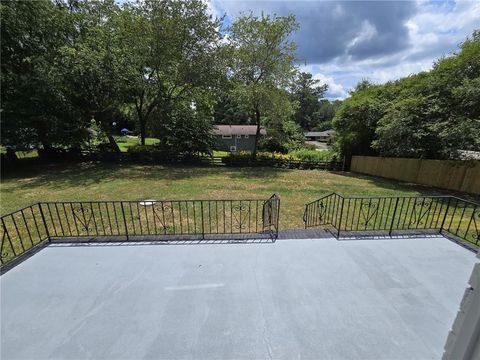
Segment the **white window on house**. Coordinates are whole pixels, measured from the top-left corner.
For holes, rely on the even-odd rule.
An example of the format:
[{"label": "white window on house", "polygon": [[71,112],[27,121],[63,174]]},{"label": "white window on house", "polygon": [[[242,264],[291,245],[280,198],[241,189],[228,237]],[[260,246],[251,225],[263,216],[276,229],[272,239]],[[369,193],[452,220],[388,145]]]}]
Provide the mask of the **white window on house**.
[{"label": "white window on house", "polygon": [[232,152],[236,152],[236,146],[230,146],[230,151]]},{"label": "white window on house", "polygon": [[232,137],[232,135],[222,135],[222,139],[231,139]]},{"label": "white window on house", "polygon": [[249,135],[245,135],[245,139],[248,139],[249,137]]},{"label": "white window on house", "polygon": [[241,139],[241,135],[236,135],[237,140],[238,139]]}]

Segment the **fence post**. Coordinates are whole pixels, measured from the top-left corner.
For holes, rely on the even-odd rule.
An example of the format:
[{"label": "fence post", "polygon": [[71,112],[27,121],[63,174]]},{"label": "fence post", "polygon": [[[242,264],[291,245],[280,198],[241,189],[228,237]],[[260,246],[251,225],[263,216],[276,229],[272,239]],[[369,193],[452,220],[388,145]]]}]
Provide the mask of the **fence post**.
[{"label": "fence post", "polygon": [[345,171],[345,167],[346,157],[344,154],[342,166],[342,171]]},{"label": "fence post", "polygon": [[342,204],[340,214],[339,225],[337,235],[337,240],[340,237],[341,227],[343,212],[344,204],[344,200],[345,200],[342,196]]},{"label": "fence post", "polygon": [[47,225],[43,211],[41,204],[42,203],[38,203],[38,204],[40,211],[42,219],[46,232],[49,244],[50,242],[51,244],[51,240]]},{"label": "fence post", "polygon": [[448,200],[446,211],[439,230],[440,235],[443,229],[444,224],[446,220],[446,218],[448,214],[449,209],[451,200],[451,197],[449,197]]},{"label": "fence post", "polygon": [[[389,236],[391,236],[393,227],[393,224],[395,220],[395,217],[396,213],[399,200],[398,196],[396,199],[396,201],[393,214],[392,220],[390,226],[389,232]],[[384,203],[385,204],[386,200]]]},{"label": "fence post", "polygon": [[121,203],[122,214],[124,222],[125,229],[127,241],[129,240],[129,236],[128,231],[126,219],[124,210],[123,201],[119,202]]},{"label": "fence post", "polygon": [[202,239],[206,238],[205,237],[204,226],[204,222],[203,205],[203,200],[200,201],[201,207],[201,223],[202,235]]}]

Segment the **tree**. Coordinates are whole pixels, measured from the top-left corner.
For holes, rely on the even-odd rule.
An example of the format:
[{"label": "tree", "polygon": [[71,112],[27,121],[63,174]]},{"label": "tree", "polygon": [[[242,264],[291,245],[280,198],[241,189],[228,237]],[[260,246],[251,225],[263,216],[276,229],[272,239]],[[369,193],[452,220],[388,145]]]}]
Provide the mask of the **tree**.
[{"label": "tree", "polygon": [[464,150],[480,151],[480,108],[477,101],[480,95],[480,31],[475,31],[472,36],[462,44],[458,53],[438,60],[430,71],[424,72],[381,85],[373,85],[363,80],[342,104],[335,117],[334,122],[338,147],[343,154],[370,154],[378,153],[389,156],[446,159],[459,158]]},{"label": "tree", "polygon": [[320,85],[320,81],[313,78],[312,74],[303,72],[300,72],[295,78],[291,86],[290,91],[292,100],[297,102],[298,106],[294,116],[294,121],[301,126],[302,130],[310,130],[319,123],[319,119],[317,118],[321,105],[320,100],[324,95],[328,88],[327,84]]},{"label": "tree", "polygon": [[155,110],[152,115],[152,134],[161,141],[157,147],[167,156],[170,154],[188,156],[198,154],[210,153],[214,143],[214,137],[212,132],[211,113],[211,105],[208,100],[197,97],[196,100],[183,99],[172,104],[168,117],[163,117],[161,121],[156,121],[156,116],[163,116],[163,114],[157,114]]},{"label": "tree", "polygon": [[206,3],[200,0],[184,1],[146,1],[126,7],[123,15],[120,36],[128,62],[129,96],[134,105],[139,123],[142,144],[144,144],[147,129],[149,125],[158,128],[155,124],[149,124],[151,117],[155,111],[155,121],[168,121],[177,102],[181,102],[191,98],[193,93],[206,92],[213,92],[221,72],[218,59],[218,52],[220,35],[218,31],[222,19],[214,19],[208,13]]},{"label": "tree", "polygon": [[316,131],[322,131],[332,129],[333,125],[332,121],[337,111],[340,107],[343,101],[339,100],[330,101],[326,99],[322,99],[320,102],[319,108],[312,116],[314,120],[312,126],[311,130]]},{"label": "tree", "polygon": [[372,143],[373,148],[386,155],[428,158],[458,158],[461,150],[480,150],[480,109],[478,105],[480,78],[480,33],[477,31],[460,46],[460,53],[438,60],[431,71],[410,76],[383,86],[394,94],[389,101],[384,116],[379,120],[376,132],[378,139]]},{"label": "tree", "polygon": [[382,155],[391,156],[416,157],[425,157],[429,158],[434,157],[438,150],[440,143],[435,133],[431,130],[428,122],[424,121],[427,113],[429,104],[426,98],[422,97],[409,97],[393,104],[386,111],[384,115],[380,120],[376,129],[377,139],[372,142],[373,148],[380,149]]},{"label": "tree", "polygon": [[248,113],[248,109],[245,109],[245,107],[238,103],[234,97],[227,93],[228,94],[221,95],[214,107],[214,118],[215,124],[234,125],[248,125],[252,123],[252,116]]},{"label": "tree", "polygon": [[375,130],[378,122],[384,111],[385,105],[380,95],[381,86],[369,84],[361,81],[351,93],[351,97],[344,100],[333,121],[336,137],[336,146],[340,153],[347,156],[354,155],[374,154],[374,150],[371,147],[372,142],[375,138]]},{"label": "tree", "polygon": [[121,115],[120,108],[125,102],[125,90],[126,84],[124,73],[128,59],[124,58],[121,53],[118,35],[118,20],[120,9],[113,0],[106,1],[94,1],[82,3],[74,3],[70,8],[70,14],[75,31],[72,35],[73,42],[61,48],[61,55],[54,65],[61,70],[66,94],[88,123],[92,117],[100,124],[107,136],[112,150],[120,152],[112,133],[114,124]]},{"label": "tree", "polygon": [[[256,156],[262,122],[270,117],[270,122],[288,120],[293,113],[288,94],[285,90],[295,74],[294,59],[294,53],[296,46],[289,38],[290,34],[296,30],[298,26],[293,15],[285,17],[267,16],[256,17],[251,14],[238,17],[228,30],[230,71],[234,88],[231,95],[245,106],[251,114],[257,127],[255,144],[252,156]],[[275,120],[272,115],[276,116]]]},{"label": "tree", "polygon": [[65,7],[46,0],[30,1],[5,1],[0,4],[1,21],[1,47],[2,51],[1,74],[1,113],[1,143],[6,147],[9,158],[15,158],[15,151],[41,147],[42,152],[51,154],[56,146],[67,148],[79,148],[89,135],[86,131],[88,124],[81,118],[69,98],[65,96],[62,85],[62,77],[57,67],[53,66],[60,53],[60,49],[68,43],[71,28]]}]

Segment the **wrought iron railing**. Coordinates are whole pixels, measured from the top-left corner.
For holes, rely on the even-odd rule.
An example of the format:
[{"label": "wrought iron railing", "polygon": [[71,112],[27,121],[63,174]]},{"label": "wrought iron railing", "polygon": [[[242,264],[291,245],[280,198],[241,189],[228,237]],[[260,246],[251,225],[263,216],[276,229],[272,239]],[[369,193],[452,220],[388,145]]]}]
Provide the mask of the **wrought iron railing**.
[{"label": "wrought iron railing", "polygon": [[1,234],[0,255],[1,265],[5,265],[17,257],[29,251],[47,240],[70,238],[82,238],[121,237],[123,241],[133,240],[138,237],[175,235],[182,236],[199,236],[237,234],[260,234],[273,240],[278,237],[278,231],[280,200],[278,196],[274,195],[266,200],[181,200],[165,201],[161,200],[127,201],[54,202],[42,202],[35,204],[1,217]]},{"label": "wrought iron railing", "polygon": [[448,233],[476,245],[480,245],[480,204],[451,196],[411,196],[395,197],[391,196],[379,197],[345,197],[336,193],[332,193],[306,205],[304,215],[305,227],[330,226],[334,229],[334,235],[339,238],[342,232],[363,231],[384,231],[391,235],[394,231],[413,230],[434,230]]}]

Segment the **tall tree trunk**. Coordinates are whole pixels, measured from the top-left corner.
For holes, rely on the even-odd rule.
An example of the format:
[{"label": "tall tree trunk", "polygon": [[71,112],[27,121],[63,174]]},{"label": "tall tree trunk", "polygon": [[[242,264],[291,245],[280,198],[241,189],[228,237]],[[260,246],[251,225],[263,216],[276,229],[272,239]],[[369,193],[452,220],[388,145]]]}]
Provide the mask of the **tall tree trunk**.
[{"label": "tall tree trunk", "polygon": [[10,147],[7,147],[6,150],[6,158],[10,161],[14,161],[18,160],[18,158],[16,154],[15,150]]},{"label": "tall tree trunk", "polygon": [[146,131],[146,120],[139,112],[138,117],[139,115],[140,131],[141,141],[141,145],[145,145]]},{"label": "tall tree trunk", "polygon": [[257,127],[256,132],[254,147],[254,149],[252,153],[252,158],[254,159],[256,158],[258,143],[260,135],[260,120],[261,116],[258,107],[256,107],[255,111],[255,115]]},{"label": "tall tree trunk", "polygon": [[139,96],[139,102],[135,101],[135,105],[139,122],[140,130],[141,145],[145,145],[146,133],[146,124],[148,116],[149,116],[148,109],[147,110],[147,114],[144,116],[143,112],[144,108],[144,92],[142,92]]},{"label": "tall tree trunk", "polygon": [[94,113],[94,118],[99,120],[100,123],[102,128],[105,132],[111,148],[114,152],[120,152],[120,149],[113,136],[111,122],[112,124],[113,117],[111,109],[106,109],[108,110],[101,111],[95,114]]},{"label": "tall tree trunk", "polygon": [[120,149],[113,136],[111,133],[111,131],[107,131],[107,137],[109,141],[109,143],[111,147],[114,152],[120,152]]},{"label": "tall tree trunk", "polygon": [[54,149],[49,141],[44,139],[43,136],[40,136],[40,142],[43,148],[41,152],[44,158],[49,159],[54,159],[54,158],[59,155],[55,153],[55,149]]}]

